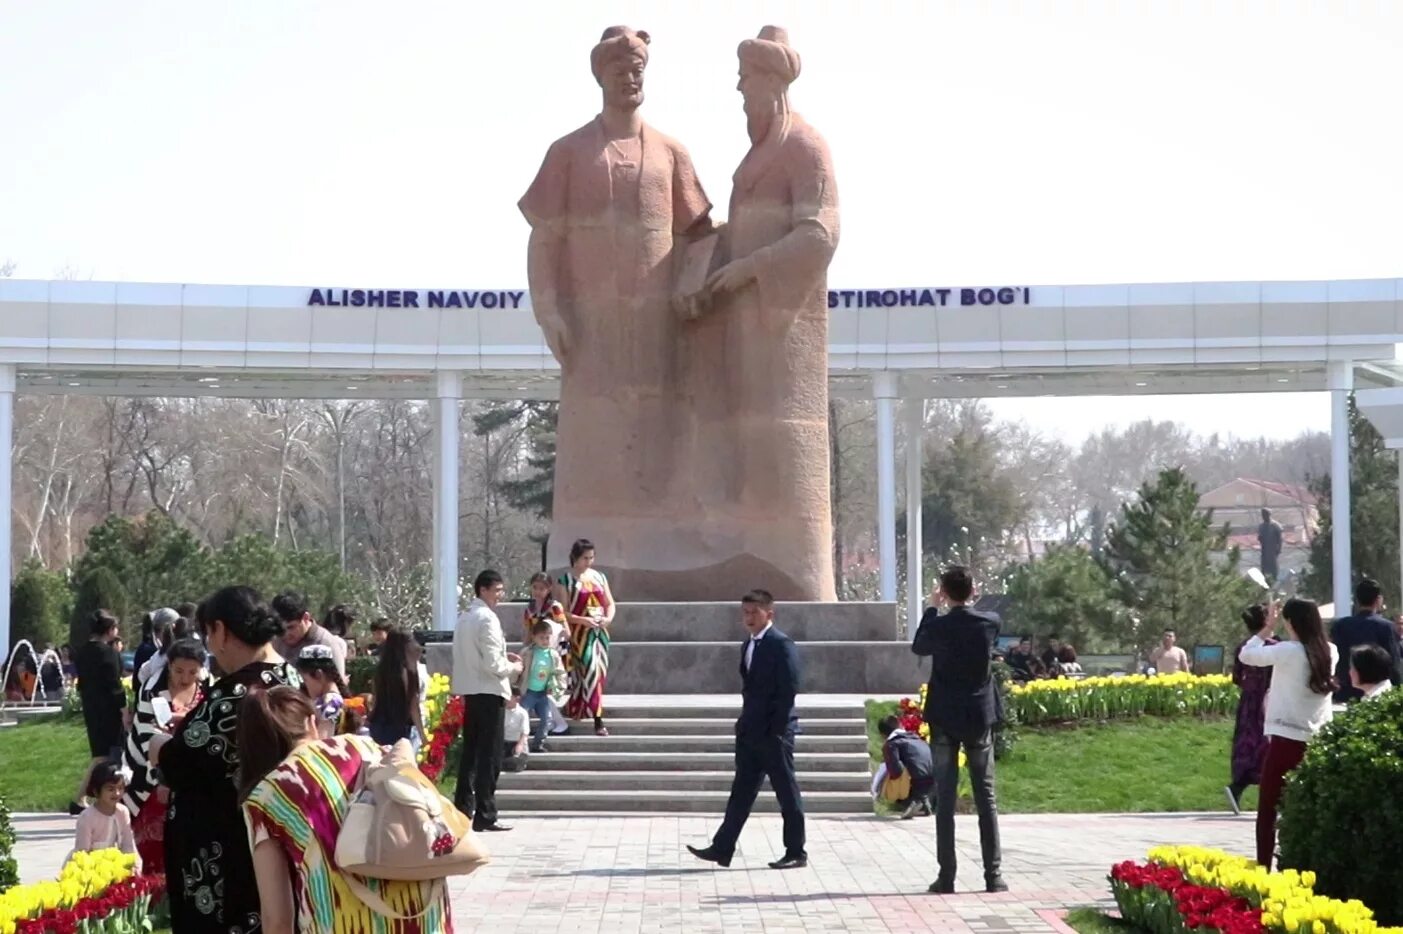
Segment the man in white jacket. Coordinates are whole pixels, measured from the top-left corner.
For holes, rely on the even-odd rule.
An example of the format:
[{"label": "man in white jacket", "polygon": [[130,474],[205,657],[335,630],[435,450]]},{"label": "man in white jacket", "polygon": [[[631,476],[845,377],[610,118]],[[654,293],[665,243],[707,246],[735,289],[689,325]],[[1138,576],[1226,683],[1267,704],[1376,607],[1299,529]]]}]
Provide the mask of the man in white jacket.
[{"label": "man in white jacket", "polygon": [[501,770],[503,746],[503,712],[506,699],[511,696],[510,678],[521,671],[521,657],[506,650],[502,626],[494,610],[506,591],[502,576],[494,570],[483,570],[474,581],[474,599],[459,617],[455,630],[453,648],[452,692],[464,696],[463,740],[454,801],[459,810],[472,817],[475,832],[505,831],[511,829],[499,823],[495,799],[496,783]]}]

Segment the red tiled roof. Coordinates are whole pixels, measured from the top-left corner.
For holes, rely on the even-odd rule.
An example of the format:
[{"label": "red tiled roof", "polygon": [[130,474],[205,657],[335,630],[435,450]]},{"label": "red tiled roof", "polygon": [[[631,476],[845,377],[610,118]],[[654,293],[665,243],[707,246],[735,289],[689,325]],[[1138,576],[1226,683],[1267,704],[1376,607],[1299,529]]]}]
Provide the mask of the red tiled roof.
[{"label": "red tiled roof", "polygon": [[1306,487],[1267,480],[1248,478],[1237,478],[1244,482],[1253,484],[1280,495],[1290,498],[1301,505],[1312,506],[1317,505],[1317,500],[1314,494]]}]

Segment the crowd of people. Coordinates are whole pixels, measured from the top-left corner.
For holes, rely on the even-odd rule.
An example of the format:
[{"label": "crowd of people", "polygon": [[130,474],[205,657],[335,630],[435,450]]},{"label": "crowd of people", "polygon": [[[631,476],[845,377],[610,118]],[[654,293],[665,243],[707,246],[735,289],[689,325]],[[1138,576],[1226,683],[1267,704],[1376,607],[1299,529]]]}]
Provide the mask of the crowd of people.
[{"label": "crowd of people", "polygon": [[[424,704],[429,683],[423,645],[410,632],[379,619],[370,625],[368,652],[376,658],[370,694],[352,704],[345,662],[357,652],[350,634],[355,612],[339,605],[317,622],[304,596],[288,590],[267,601],[249,587],[220,588],[200,603],[146,613],[135,657],[124,666],[118,617],[100,609],[88,619],[88,639],[71,652],[73,670],[59,680],[77,686],[91,759],[69,809],[77,816],[74,851],[113,847],[135,855],[145,872],[166,874],[174,931],[380,930],[409,932],[449,930],[448,903],[442,886],[405,882],[347,880],[331,860],[339,822],[356,790],[358,777],[400,745],[415,754],[426,735]],[[453,691],[464,696],[465,722],[456,803],[478,832],[509,829],[497,821],[495,789],[501,770],[524,768],[528,755],[547,752],[549,736],[569,731],[571,721],[585,721],[600,737],[609,735],[603,717],[614,599],[605,575],[593,568],[594,546],[582,540],[572,549],[570,570],[556,579],[540,573],[531,580],[519,652],[508,652],[495,609],[506,593],[502,576],[491,569],[480,574],[454,634]],[[384,905],[396,905],[393,918],[370,921]]]},{"label": "crowd of people", "polygon": [[1240,814],[1242,794],[1249,785],[1259,785],[1256,821],[1256,855],[1259,863],[1270,868],[1275,856],[1277,814],[1282,790],[1291,771],[1301,763],[1310,742],[1344,705],[1375,699],[1403,681],[1403,654],[1399,654],[1403,624],[1384,618],[1382,592],[1377,581],[1365,578],[1355,588],[1353,613],[1336,620],[1327,629],[1315,602],[1290,598],[1279,609],[1274,602],[1248,607],[1241,616],[1249,635],[1238,648],[1232,677],[1241,689],[1231,756],[1231,780],[1225,791],[1230,808]]}]

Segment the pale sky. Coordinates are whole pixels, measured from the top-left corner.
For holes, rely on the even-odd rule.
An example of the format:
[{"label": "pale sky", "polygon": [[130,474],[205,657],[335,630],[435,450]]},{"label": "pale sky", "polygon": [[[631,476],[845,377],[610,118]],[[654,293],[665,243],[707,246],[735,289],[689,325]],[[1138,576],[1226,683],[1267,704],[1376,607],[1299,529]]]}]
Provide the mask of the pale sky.
[{"label": "pale sky", "polygon": [[[550,141],[592,118],[599,104],[587,57],[604,26],[623,22],[653,34],[644,118],[688,146],[720,218],[747,138],[735,82],[735,45],[769,22],[787,27],[804,64],[791,100],[831,142],[842,195],[843,237],[829,277],[835,287],[1349,278],[1402,276],[1403,121],[1398,120],[1403,4],[1189,3],[528,2],[495,4],[248,0],[235,4],[85,0],[39,4],[0,0],[0,250],[25,278],[49,278],[66,268],[97,279],[265,284],[496,288],[523,287],[526,227],[515,207]],[[1287,436],[1328,425],[1328,405],[1317,396],[1003,401],[996,409],[1073,440],[1109,421],[1178,417],[1197,430]]]}]

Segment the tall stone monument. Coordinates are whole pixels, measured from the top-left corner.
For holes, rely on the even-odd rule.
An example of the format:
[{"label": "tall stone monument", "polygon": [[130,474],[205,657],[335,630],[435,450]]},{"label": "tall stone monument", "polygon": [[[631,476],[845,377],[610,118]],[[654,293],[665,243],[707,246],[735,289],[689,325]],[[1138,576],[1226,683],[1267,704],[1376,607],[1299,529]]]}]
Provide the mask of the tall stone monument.
[{"label": "tall stone monument", "polygon": [[[647,35],[614,26],[591,56],[606,99],[602,116],[554,144],[521,206],[532,226],[529,270],[534,308],[563,372],[550,559],[555,565],[576,536],[592,538],[622,600],[726,600],[751,587],[766,587],[782,600],[834,600],[827,422],[827,269],[838,240],[837,194],[829,151],[822,137],[789,107],[788,87],[799,76],[800,60],[783,31],[771,26],[739,46],[740,83],[751,147],[734,176],[728,223],[715,234],[685,149],[637,121]],[[617,160],[641,149],[642,172],[621,172]]]},{"label": "tall stone monument", "polygon": [[709,205],[684,146],[644,123],[640,114],[650,38],[646,32],[611,26],[590,53],[590,67],[604,94],[601,114],[552,144],[536,177],[519,206],[531,226],[527,273],[536,317],[562,370],[549,559],[551,567],[563,567],[573,539],[594,540],[602,563],[611,569],[647,567],[650,532],[679,522],[680,485],[689,479],[684,465],[677,463],[679,323],[670,311],[675,246],[690,235],[710,232]]}]

